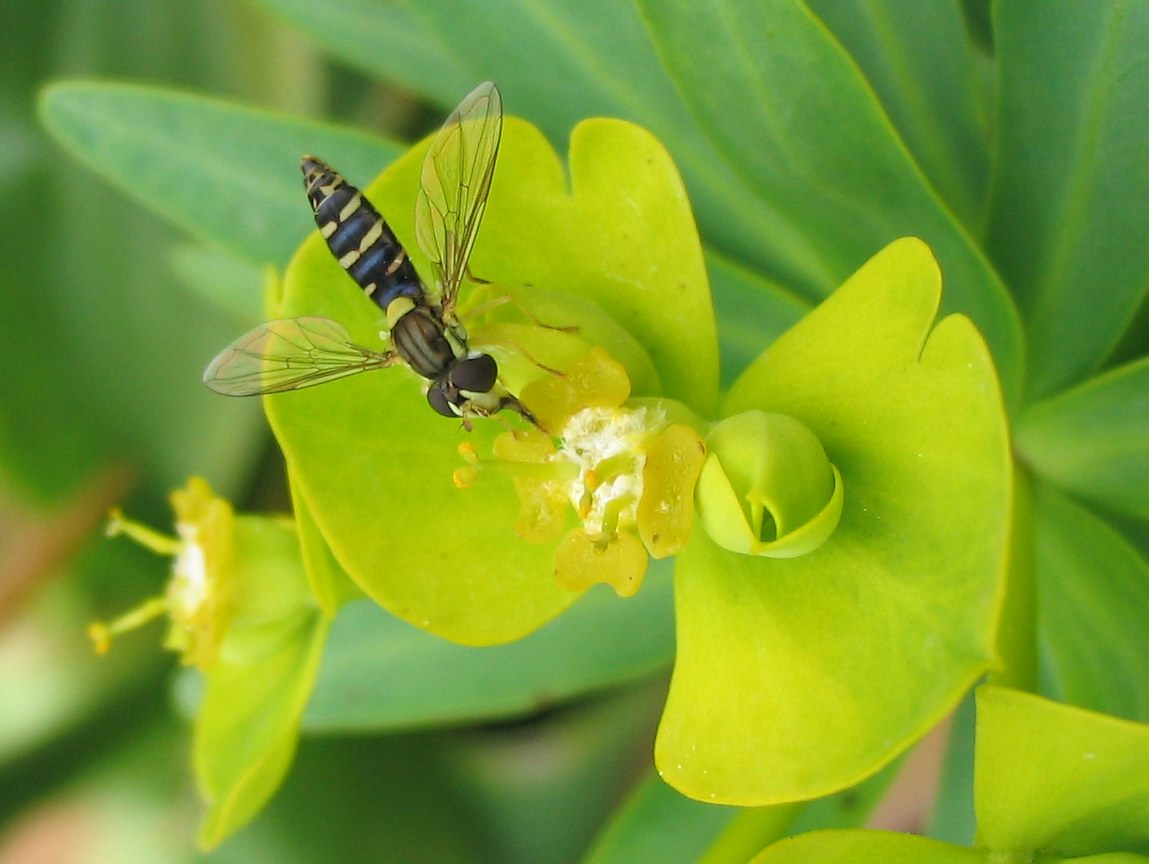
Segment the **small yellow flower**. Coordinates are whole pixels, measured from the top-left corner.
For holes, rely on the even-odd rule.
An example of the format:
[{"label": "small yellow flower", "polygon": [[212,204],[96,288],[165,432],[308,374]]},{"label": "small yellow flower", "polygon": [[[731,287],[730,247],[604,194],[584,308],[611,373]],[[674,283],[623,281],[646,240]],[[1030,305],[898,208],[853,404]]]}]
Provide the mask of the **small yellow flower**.
[{"label": "small yellow flower", "polygon": [[623,367],[597,347],[557,376],[541,378],[523,388],[521,398],[552,436],[537,429],[509,431],[494,441],[494,460],[481,460],[469,444],[459,448],[469,466],[456,472],[456,483],[468,486],[483,468],[496,468],[512,475],[522,506],[515,530],[528,542],[558,542],[554,559],[554,575],[561,587],[581,591],[598,582],[610,584],[621,597],[632,596],[641,585],[649,555],[659,558],[674,554],[686,544],[693,522],[693,489],[706,454],[702,439],[688,424],[671,422],[671,414],[687,414],[683,407],[662,399],[627,405],[631,385]]},{"label": "small yellow flower", "polygon": [[113,512],[107,531],[109,536],[126,535],[156,553],[173,556],[172,575],[164,594],[150,599],[110,623],[97,622],[90,626],[89,633],[99,653],[106,653],[114,635],[133,629],[166,614],[170,623],[164,647],[181,654],[181,662],[205,670],[214,664],[232,615],[232,572],[234,515],[230,503],[214,495],[209,485],[202,478],[191,478],[185,488],[173,492],[170,499],[176,518],[176,536],[172,537],[126,519],[117,511]]}]

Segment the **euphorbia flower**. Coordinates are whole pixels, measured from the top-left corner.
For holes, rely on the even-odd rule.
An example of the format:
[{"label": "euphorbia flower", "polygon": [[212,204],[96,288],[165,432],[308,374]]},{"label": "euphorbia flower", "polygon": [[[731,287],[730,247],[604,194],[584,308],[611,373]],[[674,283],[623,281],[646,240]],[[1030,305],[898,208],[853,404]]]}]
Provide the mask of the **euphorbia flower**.
[{"label": "euphorbia flower", "polygon": [[[942,278],[926,245],[908,237],[879,252],[828,299],[769,347],[737,380],[719,408],[722,419],[708,439],[730,482],[704,476],[698,491],[699,520],[711,530],[697,531],[676,562],[677,656],[668,701],[656,744],[656,761],[664,779],[693,797],[724,803],[760,805],[813,798],[849,786],[884,765],[950,711],[970,686],[996,662],[995,630],[1006,563],[1010,497],[1010,459],[1004,411],[987,347],[968,319],[954,314],[936,322]],[[765,516],[742,528],[742,514],[775,513],[777,530],[761,531]],[[791,448],[791,458],[774,461],[753,444]],[[735,421],[745,426],[719,442],[716,431]]]},{"label": "euphorbia flower", "polygon": [[[473,345],[495,354],[507,388],[542,415],[552,441],[546,442],[515,416],[475,423],[471,433],[427,410],[417,379],[403,367],[381,370],[307,391],[268,397],[265,403],[304,507],[341,565],[368,596],[416,626],[465,644],[507,642],[532,632],[579,597],[554,579],[556,545],[585,519],[602,519],[578,544],[591,562],[626,547],[642,553],[608,577],[625,590],[636,585],[649,548],[642,542],[639,513],[628,513],[621,497],[599,511],[592,493],[584,518],[565,498],[552,541],[525,542],[520,532],[523,502],[507,472],[484,472],[482,481],[460,490],[452,480],[460,467],[458,445],[467,442],[481,462],[534,460],[514,448],[562,449],[564,438],[546,401],[578,378],[579,363],[600,348],[620,369],[621,392],[597,403],[609,413],[646,407],[638,442],[602,471],[633,476],[646,448],[667,443],[647,434],[712,412],[717,398],[717,340],[701,248],[682,184],[667,153],[648,133],[626,122],[600,120],[583,123],[572,133],[571,194],[562,164],[536,129],[509,117],[483,224],[469,262],[473,273],[492,284],[462,286],[459,305]],[[342,322],[361,345],[379,345],[382,316],[343,273],[317,235],[312,235],[289,266],[274,316],[322,315]],[[424,150],[417,146],[364,191],[388,220],[422,274],[431,272],[418,251],[411,220]],[[651,488],[674,498],[670,481],[659,474]],[[587,475],[572,463],[565,469],[584,479]],[[652,535],[650,551],[667,554]],[[514,302],[490,302],[508,295]]]},{"label": "euphorbia flower", "polygon": [[109,536],[126,535],[153,551],[173,557],[172,576],[163,595],[152,598],[110,623],[97,622],[91,625],[89,632],[98,652],[106,653],[114,636],[166,615],[170,621],[164,647],[181,654],[181,662],[206,671],[215,664],[223,637],[232,619],[234,582],[233,555],[234,514],[228,501],[213,496],[207,483],[199,478],[192,478],[185,489],[173,491],[171,501],[176,519],[175,524],[176,536],[165,535],[138,523],[126,520],[118,510],[113,512],[107,531]]},{"label": "euphorbia flower", "polygon": [[[368,596],[417,627],[467,645],[507,642],[533,631],[576,599],[581,588],[603,580],[624,596],[637,589],[648,557],[678,553],[675,578],[678,657],[655,754],[664,778],[702,800],[751,805],[808,798],[851,784],[891,759],[941,716],[992,663],[1009,500],[1009,462],[1004,419],[989,353],[968,321],[951,316],[934,327],[941,281],[930,252],[918,241],[895,242],[748,368],[719,404],[715,326],[700,244],[679,178],[663,148],[646,133],[625,122],[598,120],[581,124],[571,133],[570,188],[559,160],[535,129],[508,119],[485,221],[469,265],[490,285],[459,293],[471,344],[495,353],[506,384],[540,419],[541,431],[516,418],[478,422],[470,435],[427,410],[413,376],[393,368],[264,402],[305,511],[344,570]],[[275,316],[324,315],[342,322],[361,345],[377,343],[382,316],[348,281],[316,235],[288,267]],[[365,190],[425,274],[410,222],[424,149],[418,146]],[[709,469],[691,496],[701,439],[709,442]],[[492,292],[511,296],[515,303],[487,303]]]},{"label": "euphorbia flower", "polygon": [[172,576],[165,592],[110,624],[93,624],[90,630],[98,650],[106,653],[112,636],[166,614],[170,622],[165,647],[180,652],[182,661],[204,673],[204,695],[196,717],[193,753],[194,770],[208,808],[201,828],[200,843],[210,848],[251,818],[274,792],[289,766],[296,743],[300,718],[313,685],[329,620],[313,602],[293,523],[281,517],[235,515],[229,502],[214,495],[204,480],[192,477],[185,488],[171,493],[177,536],[168,536],[114,514],[108,533],[127,535],[156,552],[173,556]]},{"label": "euphorbia flower", "polygon": [[[659,559],[675,553],[685,545],[693,524],[693,489],[706,452],[700,435],[688,424],[671,422],[670,413],[688,414],[683,406],[663,400],[631,407],[625,404],[631,388],[624,368],[598,347],[564,370],[563,376],[539,378],[522,390],[522,398],[549,433],[535,428],[505,432],[494,441],[495,460],[482,461],[471,445],[460,447],[472,468],[456,473],[456,482],[465,487],[481,468],[495,468],[512,475],[523,507],[515,529],[527,542],[558,542],[554,559],[554,574],[559,586],[579,592],[599,582],[611,585],[620,597],[631,597],[640,587],[649,555]],[[568,510],[574,513],[576,525],[567,530]]]}]

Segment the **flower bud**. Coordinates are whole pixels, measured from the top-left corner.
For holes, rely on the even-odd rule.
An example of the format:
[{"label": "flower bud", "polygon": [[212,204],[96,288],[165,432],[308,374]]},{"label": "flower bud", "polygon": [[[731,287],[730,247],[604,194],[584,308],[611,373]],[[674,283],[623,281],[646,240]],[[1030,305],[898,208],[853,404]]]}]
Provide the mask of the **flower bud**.
[{"label": "flower bud", "polygon": [[776,558],[798,557],[817,549],[832,534],[840,519],[844,497],[842,479],[836,467],[831,464],[819,440],[809,428],[790,416],[750,410],[718,422],[706,439],[707,455],[697,486],[698,515],[705,530],[717,544],[733,552]]}]

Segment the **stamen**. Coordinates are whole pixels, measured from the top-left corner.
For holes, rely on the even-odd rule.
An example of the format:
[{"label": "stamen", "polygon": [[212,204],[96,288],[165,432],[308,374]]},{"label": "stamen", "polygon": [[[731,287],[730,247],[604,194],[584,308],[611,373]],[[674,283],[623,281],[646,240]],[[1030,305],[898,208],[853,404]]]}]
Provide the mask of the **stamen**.
[{"label": "stamen", "polygon": [[586,520],[590,514],[594,506],[594,493],[599,484],[596,473],[593,469],[588,469],[583,472],[583,492],[578,502],[576,509],[580,520]]},{"label": "stamen", "polygon": [[457,469],[452,476],[458,486],[461,480],[465,486],[473,483],[481,471],[490,469],[512,477],[544,482],[571,483],[579,477],[578,465],[565,461],[555,461],[533,462],[509,459],[479,457],[473,446],[468,442],[459,445],[459,454],[469,464],[466,468]]},{"label": "stamen", "polygon": [[625,450],[612,456],[607,457],[598,462],[593,469],[596,487],[610,481],[623,474],[633,473],[635,469],[636,454],[630,450]]},{"label": "stamen", "polygon": [[109,521],[105,530],[106,536],[111,537],[125,535],[152,551],[162,555],[173,556],[178,554],[182,545],[180,540],[157,531],[141,524],[124,518],[122,512],[118,508],[111,511],[109,515]]},{"label": "stamen", "polygon": [[603,551],[618,533],[620,517],[627,508],[636,504],[637,499],[633,495],[623,494],[607,502],[603,509],[601,533],[599,537],[595,539],[595,546]]},{"label": "stamen", "polygon": [[153,620],[167,614],[169,607],[167,599],[163,597],[154,597],[110,623],[96,622],[89,625],[88,634],[93,643],[96,652],[101,655],[108,653],[113,636],[136,629]]}]

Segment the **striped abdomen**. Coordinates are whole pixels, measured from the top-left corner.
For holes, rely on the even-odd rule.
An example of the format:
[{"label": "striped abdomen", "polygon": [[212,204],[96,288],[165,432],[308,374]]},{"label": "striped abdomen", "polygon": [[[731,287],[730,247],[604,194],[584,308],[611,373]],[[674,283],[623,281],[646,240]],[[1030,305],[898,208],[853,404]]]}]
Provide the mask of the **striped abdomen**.
[{"label": "striped abdomen", "polygon": [[385,310],[394,299],[401,296],[409,297],[418,302],[425,296],[425,290],[402,245],[370,202],[337,172],[317,157],[307,156],[300,161],[307,193],[317,225],[333,254],[356,282],[381,309]]}]

